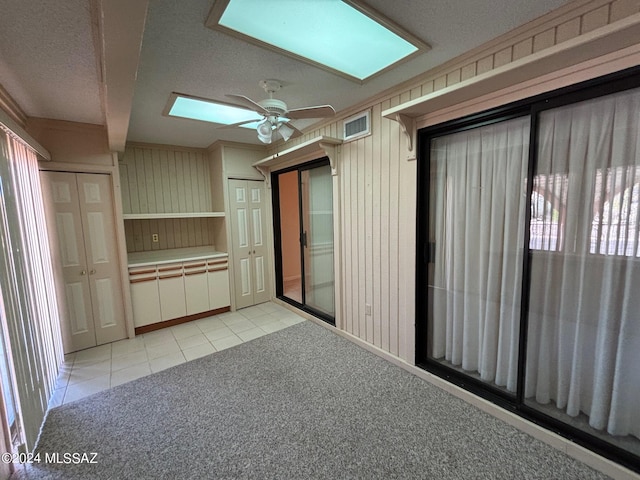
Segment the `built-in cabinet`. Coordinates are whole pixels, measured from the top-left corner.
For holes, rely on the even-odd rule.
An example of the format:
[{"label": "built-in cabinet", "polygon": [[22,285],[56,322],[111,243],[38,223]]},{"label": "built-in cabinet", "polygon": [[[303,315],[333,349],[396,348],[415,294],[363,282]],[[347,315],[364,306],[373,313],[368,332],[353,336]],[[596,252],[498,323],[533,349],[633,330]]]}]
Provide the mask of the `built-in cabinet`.
[{"label": "built-in cabinet", "polygon": [[222,177],[213,172],[207,151],[197,149],[129,144],[119,165],[121,176],[125,233],[129,263],[129,278],[135,328],[178,319],[188,320],[201,313],[231,308],[226,248],[226,232],[224,202],[218,201],[223,188]]},{"label": "built-in cabinet", "polygon": [[[197,249],[192,249],[187,252],[173,252],[177,256],[181,254],[193,255],[195,259],[180,262],[155,260],[159,262],[151,265],[148,261],[153,261],[153,251],[148,254],[134,254],[134,258],[147,257],[147,263],[135,263],[129,267],[129,277],[135,326],[137,328],[152,324],[196,315],[206,312],[228,309],[230,304],[229,282],[227,254],[219,253],[212,257],[199,257]],[[166,252],[166,256],[170,256],[171,252]]]},{"label": "built-in cabinet", "polygon": [[53,246],[54,264],[57,276],[62,280],[57,285],[58,297],[62,312],[62,330],[65,352],[67,353],[123,339],[127,336],[124,311],[123,294],[118,255],[111,176],[107,174],[43,171],[41,175],[47,213],[47,223]]}]

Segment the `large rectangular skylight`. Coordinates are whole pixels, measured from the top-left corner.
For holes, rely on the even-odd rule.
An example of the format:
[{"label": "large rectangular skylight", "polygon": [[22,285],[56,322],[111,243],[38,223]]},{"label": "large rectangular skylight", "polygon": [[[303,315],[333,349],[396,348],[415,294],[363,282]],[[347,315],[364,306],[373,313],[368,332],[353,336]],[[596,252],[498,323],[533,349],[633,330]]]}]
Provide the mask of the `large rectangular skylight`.
[{"label": "large rectangular skylight", "polygon": [[[171,95],[166,113],[167,115],[210,122],[228,125],[244,121],[255,120],[261,120],[263,117],[257,113],[250,110],[230,105],[209,100],[175,94]],[[250,128],[256,123],[245,125]]]},{"label": "large rectangular skylight", "polygon": [[356,79],[362,81],[413,55],[429,49],[428,45],[409,34],[356,1],[330,0],[275,0],[267,2],[263,0],[217,0],[207,21],[207,26],[242,36],[250,41],[263,45]]}]

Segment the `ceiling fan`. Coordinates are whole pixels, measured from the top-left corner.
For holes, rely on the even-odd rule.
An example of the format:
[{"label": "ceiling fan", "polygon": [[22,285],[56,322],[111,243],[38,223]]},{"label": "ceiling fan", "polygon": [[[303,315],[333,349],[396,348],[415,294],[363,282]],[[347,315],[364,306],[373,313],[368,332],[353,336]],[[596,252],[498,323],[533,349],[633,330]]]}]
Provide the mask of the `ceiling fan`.
[{"label": "ceiling fan", "polygon": [[[274,93],[280,90],[282,86],[277,80],[263,80],[258,83],[270,97],[257,102],[243,95],[229,94],[225,96],[235,99],[244,106],[263,116],[263,120],[259,122],[256,128],[259,140],[267,145],[271,142],[275,131],[286,141],[303,134],[289,122],[289,120],[330,117],[336,114],[333,107],[329,105],[312,106],[300,108],[288,109],[286,103],[273,97]],[[234,127],[255,122],[255,119],[224,126],[223,128]]]}]

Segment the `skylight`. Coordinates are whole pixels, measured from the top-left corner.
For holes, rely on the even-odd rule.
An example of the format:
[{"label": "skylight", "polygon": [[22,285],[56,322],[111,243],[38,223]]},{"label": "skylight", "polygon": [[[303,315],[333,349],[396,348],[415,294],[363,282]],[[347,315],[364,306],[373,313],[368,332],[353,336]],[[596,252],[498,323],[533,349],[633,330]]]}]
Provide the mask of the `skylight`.
[{"label": "skylight", "polygon": [[207,21],[207,26],[241,36],[254,43],[268,47],[357,80],[362,81],[405,59],[429,49],[427,45],[382,17],[373,13],[356,1],[328,0],[306,0],[302,1],[280,0],[265,2],[261,0],[217,0]]},{"label": "skylight", "polygon": [[[168,107],[167,115],[210,122],[229,125],[236,123],[255,119],[257,121],[262,120],[263,117],[257,113],[250,110],[209,100],[175,94],[171,95]],[[256,123],[241,125],[250,128],[255,128]]]}]

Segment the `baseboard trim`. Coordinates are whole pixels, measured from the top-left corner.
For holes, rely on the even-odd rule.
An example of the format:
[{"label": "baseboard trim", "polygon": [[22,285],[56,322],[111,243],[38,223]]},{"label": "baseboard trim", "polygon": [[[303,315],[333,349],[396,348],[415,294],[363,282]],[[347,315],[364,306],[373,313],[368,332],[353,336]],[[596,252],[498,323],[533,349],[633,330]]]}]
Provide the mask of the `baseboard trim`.
[{"label": "baseboard trim", "polygon": [[186,316],[138,327],[135,328],[135,335],[138,335],[162,329],[185,323],[199,319],[216,315],[230,311],[230,306],[220,308]]}]

